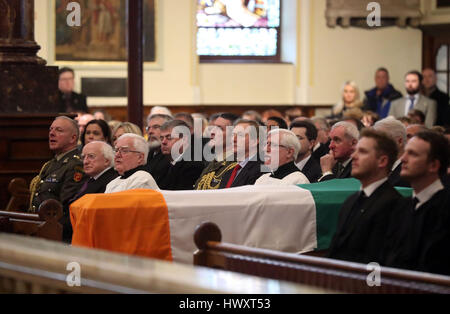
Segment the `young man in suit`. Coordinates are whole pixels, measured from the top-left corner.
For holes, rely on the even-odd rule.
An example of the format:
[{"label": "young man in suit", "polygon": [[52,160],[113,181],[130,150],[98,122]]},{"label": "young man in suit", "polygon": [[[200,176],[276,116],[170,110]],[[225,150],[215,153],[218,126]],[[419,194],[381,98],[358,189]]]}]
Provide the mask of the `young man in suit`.
[{"label": "young man in suit", "polygon": [[331,140],[329,148],[330,152],[321,158],[320,162],[323,175],[319,180],[319,182],[335,179],[351,178],[352,160],[352,155],[356,148],[360,135],[358,129],[354,124],[345,121],[336,123],[332,128],[330,135]]},{"label": "young man in suit", "polygon": [[233,133],[234,156],[238,164],[224,175],[220,185],[220,189],[244,186],[249,185],[254,185],[257,179],[263,174],[262,169],[263,164],[259,155],[259,140],[260,132],[259,125],[256,121],[241,119],[235,123]]},{"label": "young man in suit", "polygon": [[316,183],[322,175],[322,171],[319,163],[312,155],[312,149],[315,147],[318,133],[316,128],[314,124],[309,121],[305,120],[306,121],[296,121],[292,123],[290,127],[292,132],[296,135],[301,145],[299,153],[295,162],[300,171],[306,176],[311,183]]},{"label": "young man in suit", "polygon": [[386,253],[386,265],[392,267],[403,268],[426,272],[450,275],[450,252],[449,248],[450,238],[450,192],[443,185],[440,178],[447,173],[450,155],[448,140],[440,134],[430,131],[425,131],[419,133],[410,140],[406,146],[405,152],[402,158],[402,167],[401,176],[409,181],[414,190],[413,195],[408,201],[406,205],[392,221]]},{"label": "young man in suit", "polygon": [[402,201],[402,197],[387,180],[391,168],[397,158],[397,146],[394,140],[384,133],[371,130],[365,130],[352,156],[353,160],[352,175],[360,181],[362,186],[361,191],[350,196],[343,205],[339,214],[339,219],[336,232],[331,243],[328,257],[362,263],[381,262],[383,249],[385,242],[385,235],[392,215],[398,208]]},{"label": "young man in suit", "polygon": [[389,116],[393,116],[396,118],[400,118],[408,115],[409,112],[414,109],[422,111],[425,115],[425,125],[429,128],[435,125],[437,118],[437,106],[436,101],[421,94],[421,90],[422,74],[417,71],[409,71],[405,77],[405,88],[407,92],[407,96],[393,101],[389,112]]}]

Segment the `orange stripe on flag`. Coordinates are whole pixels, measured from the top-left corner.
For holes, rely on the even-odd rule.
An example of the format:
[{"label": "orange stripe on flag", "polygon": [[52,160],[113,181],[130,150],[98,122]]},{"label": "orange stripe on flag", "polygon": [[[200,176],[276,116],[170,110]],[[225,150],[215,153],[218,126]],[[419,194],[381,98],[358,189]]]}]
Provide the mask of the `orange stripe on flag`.
[{"label": "orange stripe on flag", "polygon": [[70,208],[70,213],[73,231],[72,245],[106,250],[133,255],[172,261],[172,255],[170,241],[170,231],[167,205],[162,194],[152,190],[133,190],[109,194],[94,194],[86,195],[72,204]]}]

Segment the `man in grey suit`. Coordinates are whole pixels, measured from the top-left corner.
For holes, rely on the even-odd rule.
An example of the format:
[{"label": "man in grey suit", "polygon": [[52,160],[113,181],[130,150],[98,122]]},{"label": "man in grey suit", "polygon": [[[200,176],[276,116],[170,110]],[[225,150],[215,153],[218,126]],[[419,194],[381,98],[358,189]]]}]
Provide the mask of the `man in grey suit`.
[{"label": "man in grey suit", "polygon": [[421,94],[422,74],[417,71],[409,71],[405,77],[405,88],[407,92],[407,96],[393,101],[388,115],[398,118],[405,116],[412,110],[414,109],[422,111],[425,115],[425,125],[430,128],[435,125],[437,117],[437,106],[436,101],[429,98]]}]

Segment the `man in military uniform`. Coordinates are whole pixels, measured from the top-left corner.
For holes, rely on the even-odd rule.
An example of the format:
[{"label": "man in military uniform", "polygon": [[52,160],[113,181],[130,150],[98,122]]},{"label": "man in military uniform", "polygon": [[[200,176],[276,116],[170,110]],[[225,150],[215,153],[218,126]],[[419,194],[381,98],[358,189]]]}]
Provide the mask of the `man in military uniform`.
[{"label": "man in military uniform", "polygon": [[67,117],[62,116],[55,119],[50,128],[49,133],[49,145],[50,149],[56,156],[44,165],[41,170],[39,175],[32,180],[30,187],[31,196],[30,203],[30,212],[37,212],[41,203],[46,200],[51,199],[58,200],[63,205],[64,215],[61,221],[64,227],[68,223],[70,224],[68,205],[69,200],[79,191],[85,180],[83,165],[77,147],[77,143],[79,135],[77,124],[75,121]]},{"label": "man in military uniform", "polygon": [[[211,190],[218,189],[224,175],[228,172],[232,170],[237,166],[237,162],[234,161],[233,151],[231,147],[227,150],[227,139],[232,135],[227,132],[227,127],[231,128],[238,117],[236,115],[229,113],[221,113],[211,125],[214,127],[211,130],[211,139],[208,145],[215,148],[215,159],[211,162],[208,165],[203,171],[200,177],[195,184],[195,190]],[[222,148],[221,152],[217,151],[220,146]]]}]

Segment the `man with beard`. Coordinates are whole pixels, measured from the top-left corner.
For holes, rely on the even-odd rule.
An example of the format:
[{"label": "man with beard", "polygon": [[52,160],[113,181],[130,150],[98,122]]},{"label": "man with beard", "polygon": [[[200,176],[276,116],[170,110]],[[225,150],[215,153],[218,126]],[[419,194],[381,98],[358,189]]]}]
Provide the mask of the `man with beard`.
[{"label": "man with beard", "polygon": [[153,177],[159,186],[160,182],[166,174],[169,168],[169,160],[165,158],[161,151],[160,131],[161,127],[165,123],[173,120],[172,116],[161,114],[155,114],[149,116],[147,120],[147,125],[146,129],[148,137],[149,153],[147,163],[147,167],[148,171]]},{"label": "man with beard", "polygon": [[437,106],[436,101],[429,98],[421,94],[422,74],[417,71],[409,71],[405,77],[405,88],[407,92],[407,96],[393,101],[388,115],[398,118],[408,115],[409,112],[414,109],[422,111],[425,115],[425,124],[429,129],[434,125],[437,119]]}]

